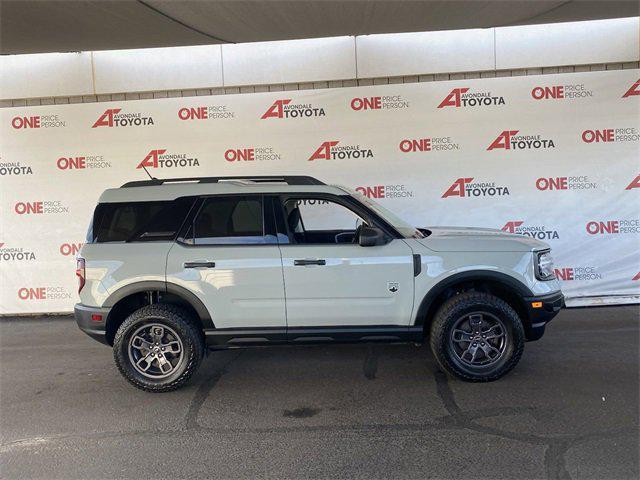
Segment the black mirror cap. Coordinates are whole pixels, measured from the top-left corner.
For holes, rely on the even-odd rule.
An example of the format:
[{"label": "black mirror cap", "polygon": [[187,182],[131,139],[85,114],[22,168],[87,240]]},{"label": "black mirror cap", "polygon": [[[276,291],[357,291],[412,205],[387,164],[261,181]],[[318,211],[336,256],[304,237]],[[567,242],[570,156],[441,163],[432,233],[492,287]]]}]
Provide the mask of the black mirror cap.
[{"label": "black mirror cap", "polygon": [[381,229],[364,225],[360,228],[359,237],[359,245],[365,247],[376,246],[385,244],[387,241],[386,235],[384,233]]}]

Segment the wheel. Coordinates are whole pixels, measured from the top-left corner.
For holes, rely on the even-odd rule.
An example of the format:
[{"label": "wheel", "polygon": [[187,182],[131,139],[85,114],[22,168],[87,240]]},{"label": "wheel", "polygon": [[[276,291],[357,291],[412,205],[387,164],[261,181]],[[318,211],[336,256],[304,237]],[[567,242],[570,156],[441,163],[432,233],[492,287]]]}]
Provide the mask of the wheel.
[{"label": "wheel", "polygon": [[204,350],[204,341],[202,333],[189,313],[177,306],[166,304],[153,304],[141,308],[130,315],[117,330],[113,346],[115,362],[122,375],[136,387],[149,392],[164,392],[174,390],[185,384],[197,369],[202,359]]},{"label": "wheel", "polygon": [[491,381],[499,379],[515,367],[522,355],[525,341],[524,330],[519,316],[511,306],[501,299],[490,294],[477,292],[466,292],[450,298],[440,307],[431,325],[430,338],[431,349],[440,367],[446,372],[467,381]]}]

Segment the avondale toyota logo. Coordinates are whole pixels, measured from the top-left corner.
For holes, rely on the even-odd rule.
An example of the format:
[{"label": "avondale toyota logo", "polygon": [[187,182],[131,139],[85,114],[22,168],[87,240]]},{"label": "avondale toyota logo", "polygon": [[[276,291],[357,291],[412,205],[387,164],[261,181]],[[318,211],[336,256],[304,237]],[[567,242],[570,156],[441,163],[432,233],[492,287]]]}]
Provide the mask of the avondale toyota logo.
[{"label": "avondale toyota logo", "polygon": [[626,92],[622,97],[623,98],[628,98],[628,97],[640,95],[640,79],[634,83]]},{"label": "avondale toyota logo", "polygon": [[518,135],[519,130],[505,130],[496,137],[487,149],[489,151],[497,149],[514,150],[541,149],[555,148],[554,140],[550,139],[545,139],[538,135]]},{"label": "avondale toyota logo", "polygon": [[442,198],[453,197],[486,197],[503,196],[510,195],[508,187],[503,185],[501,186],[496,185],[495,182],[473,182],[474,178],[472,176],[467,178],[459,178],[446,190],[442,196]]},{"label": "avondale toyota logo", "polygon": [[149,152],[142,161],[138,164],[137,169],[145,168],[182,168],[200,166],[198,158],[193,158],[184,153],[168,154],[166,149],[154,149]]},{"label": "avondale toyota logo", "polygon": [[373,158],[373,151],[368,148],[363,148],[357,145],[338,146],[339,141],[324,141],[315,151],[307,161],[312,161],[322,159],[326,160],[341,159],[352,159]]},{"label": "avondale toyota logo", "polygon": [[546,228],[544,225],[540,226],[525,225],[523,221],[509,221],[500,229],[505,232],[527,236],[542,240],[559,239],[558,231]]},{"label": "avondale toyota logo", "polygon": [[154,125],[153,117],[149,116],[144,116],[141,112],[125,113],[119,113],[123,110],[120,108],[114,108],[112,109],[107,109],[95,122],[92,126],[92,128],[105,127],[128,127],[147,126]]},{"label": "avondale toyota logo", "polygon": [[36,257],[34,252],[26,250],[21,247],[7,247],[5,243],[0,242],[0,262],[7,262],[30,261],[35,261]]},{"label": "avondale toyota logo", "polygon": [[454,107],[458,108],[471,107],[496,106],[505,104],[505,100],[503,96],[497,96],[488,91],[482,92],[478,92],[470,91],[470,88],[455,88],[444,98],[437,108]]},{"label": "avondale toyota logo", "polygon": [[276,118],[283,119],[321,117],[326,115],[324,109],[325,108],[315,106],[311,104],[291,104],[292,99],[281,99],[275,101],[260,118],[263,119]]},{"label": "avondale toyota logo", "polygon": [[0,177],[10,176],[31,175],[33,174],[32,166],[24,165],[20,162],[4,162],[0,161]]}]

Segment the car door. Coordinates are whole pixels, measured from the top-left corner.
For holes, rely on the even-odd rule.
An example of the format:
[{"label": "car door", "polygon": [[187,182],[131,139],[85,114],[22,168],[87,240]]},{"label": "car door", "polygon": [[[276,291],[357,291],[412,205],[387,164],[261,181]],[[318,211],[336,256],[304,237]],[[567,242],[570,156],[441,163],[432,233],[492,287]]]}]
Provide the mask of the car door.
[{"label": "car door", "polygon": [[[284,291],[280,253],[276,239],[271,204],[265,209],[263,195],[218,195],[202,198],[195,214],[188,219],[179,237],[168,254],[166,272],[167,282],[179,285],[194,293],[208,309],[216,330],[269,328],[284,334],[286,325]],[[214,331],[207,335],[217,335]]]},{"label": "car door", "polygon": [[277,207],[280,248],[282,256],[286,298],[287,319],[289,338],[298,327],[354,327],[409,326],[413,304],[414,273],[412,249],[401,239],[389,237],[384,245],[365,247],[353,242],[358,224],[376,225],[373,219],[361,210],[357,214],[350,203],[338,196],[301,195],[280,196]]}]

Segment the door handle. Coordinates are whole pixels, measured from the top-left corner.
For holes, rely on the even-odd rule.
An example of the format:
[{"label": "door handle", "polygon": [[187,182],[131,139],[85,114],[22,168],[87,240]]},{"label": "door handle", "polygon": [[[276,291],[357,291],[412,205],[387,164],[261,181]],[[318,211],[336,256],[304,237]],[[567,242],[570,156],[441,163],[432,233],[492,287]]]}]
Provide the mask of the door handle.
[{"label": "door handle", "polygon": [[298,259],[294,260],[294,265],[297,266],[318,265],[326,265],[326,260],[322,259]]},{"label": "door handle", "polygon": [[192,262],[184,262],[183,267],[186,268],[215,268],[215,262],[203,261],[194,261]]}]

